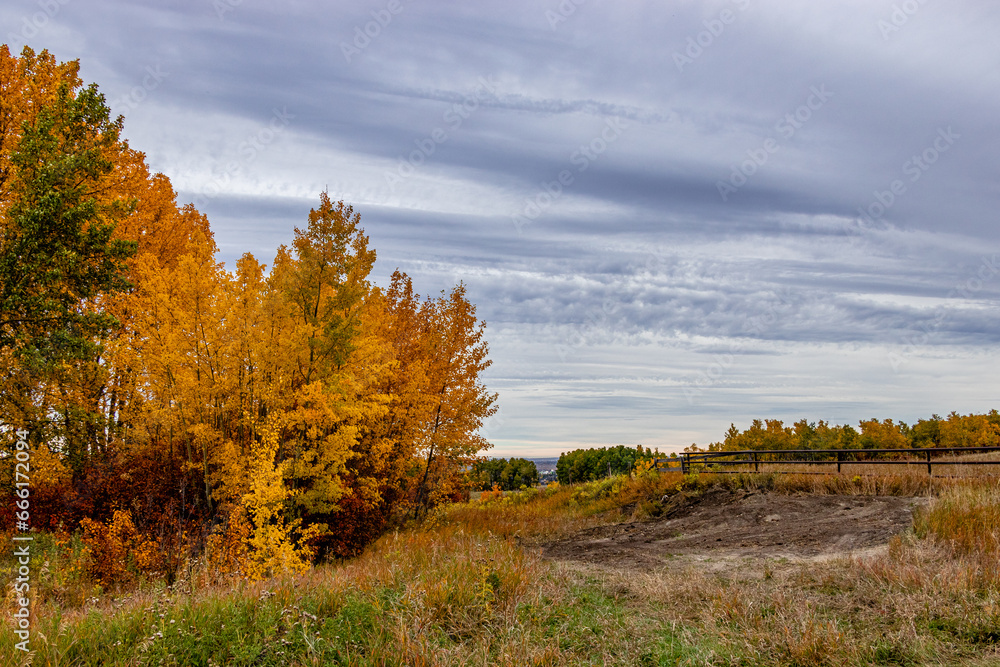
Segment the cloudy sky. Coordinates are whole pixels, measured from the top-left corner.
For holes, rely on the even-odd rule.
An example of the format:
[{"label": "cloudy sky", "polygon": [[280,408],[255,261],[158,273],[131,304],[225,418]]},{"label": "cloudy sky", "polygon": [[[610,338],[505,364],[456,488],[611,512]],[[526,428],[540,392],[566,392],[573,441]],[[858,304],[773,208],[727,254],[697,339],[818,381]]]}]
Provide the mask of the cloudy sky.
[{"label": "cloudy sky", "polygon": [[546,456],[582,446],[641,443],[667,450],[719,440],[731,422],[744,429],[753,418],[807,419],[847,423],[878,416],[913,421],[933,413],[980,412],[999,406],[1000,164],[1000,4],[978,0],[738,0],[655,2],[628,0],[269,2],[261,0],[21,0],[0,6],[3,39],[15,54],[26,44],[81,63],[84,81],[98,83],[114,111],[126,117],[126,137],[211,219],[224,262],[249,251],[268,262],[325,190],[355,206],[378,254],[374,280],[382,285],[397,266],[411,275],[419,292],[434,295],[463,280],[487,325],[493,363],[486,384],[499,393],[501,410],[485,427],[496,455]]}]

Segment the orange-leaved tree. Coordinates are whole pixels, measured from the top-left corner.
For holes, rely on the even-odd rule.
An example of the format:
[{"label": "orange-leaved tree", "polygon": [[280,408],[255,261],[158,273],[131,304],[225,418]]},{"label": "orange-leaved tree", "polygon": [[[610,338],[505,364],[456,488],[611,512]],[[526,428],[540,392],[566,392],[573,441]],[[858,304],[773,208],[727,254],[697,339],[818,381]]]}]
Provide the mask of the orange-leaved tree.
[{"label": "orange-leaved tree", "polygon": [[[230,271],[220,261],[208,220],[190,205],[181,207],[167,176],[150,173],[143,156],[121,139],[122,118],[113,119],[96,86],[82,87],[76,63],[59,64],[48,54],[25,50],[18,59],[0,46],[0,402],[0,423],[30,431],[33,471],[33,520],[51,527],[84,525],[96,559],[92,571],[106,580],[147,567],[165,571],[169,581],[185,557],[205,547],[218,550],[207,559],[255,577],[302,567],[318,552],[342,556],[355,552],[383,531],[390,516],[460,495],[463,467],[489,445],[476,431],[496,407],[480,376],[489,365],[484,329],[462,285],[436,299],[420,299],[407,276],[397,272],[385,291],[368,281],[376,257],[354,209],[323,194],[290,247],[280,247],[271,270],[246,253]],[[0,485],[12,489],[12,457],[0,457]],[[10,430],[0,430],[0,449],[9,453],[14,444]],[[130,545],[142,545],[142,559],[125,562]]]},{"label": "orange-leaved tree", "polygon": [[419,313],[421,324],[420,348],[425,366],[417,444],[421,462],[415,497],[415,514],[459,491],[460,473],[475,461],[477,454],[490,446],[478,432],[484,421],[496,412],[496,394],[488,393],[480,375],[489,367],[488,345],[484,337],[485,324],[477,320],[474,304],[467,300],[465,285],[459,284],[449,293],[423,303]]}]

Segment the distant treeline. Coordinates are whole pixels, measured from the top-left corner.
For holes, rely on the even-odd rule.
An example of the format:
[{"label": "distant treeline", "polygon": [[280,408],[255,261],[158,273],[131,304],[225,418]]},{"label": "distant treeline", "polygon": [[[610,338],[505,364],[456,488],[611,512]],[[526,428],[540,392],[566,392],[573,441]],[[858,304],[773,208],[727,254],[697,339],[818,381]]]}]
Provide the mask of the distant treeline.
[{"label": "distant treeline", "polygon": [[651,450],[640,445],[633,447],[620,445],[618,446],[575,450],[561,455],[557,463],[557,471],[558,481],[562,484],[594,480],[611,475],[628,473],[633,470],[638,460],[651,460],[660,455],[658,450]]},{"label": "distant treeline", "polygon": [[[723,441],[710,444],[707,451],[775,450],[788,449],[895,449],[910,448],[1000,446],[1000,413],[995,409],[986,414],[961,415],[954,412],[943,418],[935,414],[928,419],[921,419],[912,425],[887,419],[881,421],[874,419],[860,421],[857,429],[849,425],[832,425],[823,421],[811,422],[804,419],[786,427],[781,420],[754,420],[748,429],[741,431],[731,424]],[[684,451],[704,451],[695,444]]]},{"label": "distant treeline", "polygon": [[[945,417],[934,414],[928,419],[919,419],[913,426],[902,421],[870,419],[860,421],[857,427],[832,424],[824,421],[810,422],[804,418],[787,427],[782,420],[754,420],[749,428],[741,431],[732,423],[721,442],[712,443],[705,449],[694,444],[686,448],[686,452],[717,451],[820,449],[890,449],[1000,446],[1000,412],[994,409],[988,413],[963,415],[953,412]],[[561,455],[556,466],[559,483],[572,483],[596,480],[611,475],[627,473],[634,469],[637,461],[664,457],[659,452],[642,446],[619,446],[575,450]]]},{"label": "distant treeline", "polygon": [[529,488],[538,484],[539,476],[536,464],[532,461],[521,458],[506,458],[490,459],[476,463],[473,469],[475,482],[483,490],[490,490],[495,485],[506,491],[518,490],[523,486]]}]

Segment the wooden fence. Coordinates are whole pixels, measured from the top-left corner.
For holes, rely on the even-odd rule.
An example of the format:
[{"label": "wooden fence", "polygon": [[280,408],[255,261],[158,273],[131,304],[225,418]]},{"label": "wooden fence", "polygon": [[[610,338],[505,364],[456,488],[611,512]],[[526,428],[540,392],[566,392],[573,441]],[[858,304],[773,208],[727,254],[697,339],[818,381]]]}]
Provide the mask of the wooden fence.
[{"label": "wooden fence", "polygon": [[[873,449],[771,450],[728,451],[712,452],[684,452],[676,458],[656,459],[656,467],[660,470],[676,470],[686,474],[697,470],[716,473],[760,472],[787,473],[802,473],[802,470],[788,470],[788,466],[804,466],[819,465],[831,467],[835,465],[838,473],[851,466],[860,465],[914,465],[925,466],[928,474],[933,475],[933,465],[964,466],[972,465],[979,466],[1000,465],[1000,447],[957,447],[952,448]],[[997,458],[968,458],[969,454],[998,453]]]}]

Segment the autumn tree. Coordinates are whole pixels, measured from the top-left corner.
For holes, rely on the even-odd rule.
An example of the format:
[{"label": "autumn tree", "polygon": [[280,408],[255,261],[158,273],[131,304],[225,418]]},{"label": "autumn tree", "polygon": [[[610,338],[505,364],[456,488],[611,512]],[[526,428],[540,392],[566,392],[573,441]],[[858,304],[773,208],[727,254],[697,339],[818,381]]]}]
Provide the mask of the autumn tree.
[{"label": "autumn tree", "polygon": [[909,448],[909,443],[904,435],[901,423],[896,423],[891,419],[880,420],[873,418],[869,420],[863,420],[859,423],[861,434],[857,444],[864,449],[892,449]]},{"label": "autumn tree", "polygon": [[459,284],[448,293],[422,304],[419,313],[421,338],[419,344],[425,370],[419,403],[422,410],[417,421],[416,451],[422,458],[420,480],[416,487],[415,500],[416,514],[455,492],[460,470],[475,462],[476,455],[491,445],[477,432],[484,421],[496,412],[496,394],[489,393],[481,380],[481,375],[491,364],[488,355],[488,345],[484,337],[485,325],[476,318],[474,305],[466,299],[466,286]]},{"label": "autumn tree", "polygon": [[935,414],[929,419],[920,419],[908,429],[907,436],[911,447],[917,448],[932,447],[940,446],[940,435],[941,419],[939,415]]},{"label": "autumn tree", "polygon": [[289,247],[280,247],[270,270],[247,253],[230,269],[221,263],[208,220],[191,205],[181,206],[167,176],[150,173],[143,156],[121,139],[122,119],[112,119],[96,86],[82,87],[76,62],[59,64],[48,54],[27,49],[16,59],[0,48],[0,413],[2,423],[31,429],[35,519],[75,526],[84,518],[93,553],[107,554],[94,571],[121,572],[120,555],[141,544],[146,563],[175,571],[189,536],[214,531],[203,543],[218,551],[208,559],[256,577],[303,567],[320,550],[337,556],[353,553],[378,536],[394,513],[428,507],[463,490],[465,467],[490,445],[477,432],[496,407],[480,376],[490,363],[483,329],[462,285],[436,299],[420,299],[407,276],[397,272],[385,291],[368,281],[375,258],[356,211],[324,193]]},{"label": "autumn tree", "polygon": [[[27,47],[17,59],[0,46],[0,360],[0,422],[30,429],[33,448],[34,522],[74,525],[82,515],[111,519],[111,508],[139,501],[133,494],[178,494],[185,482],[174,478],[175,467],[160,459],[156,475],[143,474],[149,462],[145,440],[137,439],[131,412],[138,401],[136,350],[143,348],[132,321],[131,296],[137,286],[135,268],[142,257],[166,264],[176,261],[196,230],[207,230],[207,220],[191,208],[179,208],[168,178],[150,174],[142,156],[121,139],[122,119],[112,119],[97,86],[83,87],[76,62],[58,64],[48,52],[35,53]],[[161,514],[168,499],[146,497],[141,505]]]},{"label": "autumn tree", "polygon": [[940,421],[939,428],[941,447],[974,447],[997,446],[1000,442],[1000,420],[995,410],[988,414],[978,415],[974,414],[962,415],[953,411],[944,419]]},{"label": "autumn tree", "polygon": [[377,500],[370,484],[347,471],[365,425],[384,417],[389,400],[378,389],[379,376],[387,371],[391,358],[385,344],[362,329],[366,301],[372,289],[367,279],[376,257],[352,207],[331,200],[322,192],[319,207],[310,212],[306,230],[296,229],[292,248],[280,247],[269,283],[274,294],[281,349],[279,372],[288,385],[279,408],[287,415],[287,427],[279,455],[287,461],[286,478],[294,491],[299,512],[323,523],[340,511],[340,499],[358,494],[363,504]]},{"label": "autumn tree", "polygon": [[114,189],[116,160],[129,149],[120,138],[121,120],[113,120],[95,85],[83,88],[74,63],[60,65],[46,52],[37,55],[27,47],[20,58],[12,58],[6,46],[0,48],[0,217],[0,418],[5,424],[28,429],[37,467],[38,500],[33,515],[43,522],[52,507],[72,497],[68,484],[81,485],[90,456],[107,450],[109,422],[100,406],[107,377],[103,354],[105,342],[121,323],[105,308],[108,302],[129,287],[126,262],[135,252],[135,243],[116,235],[118,224],[132,212],[133,200]]}]

